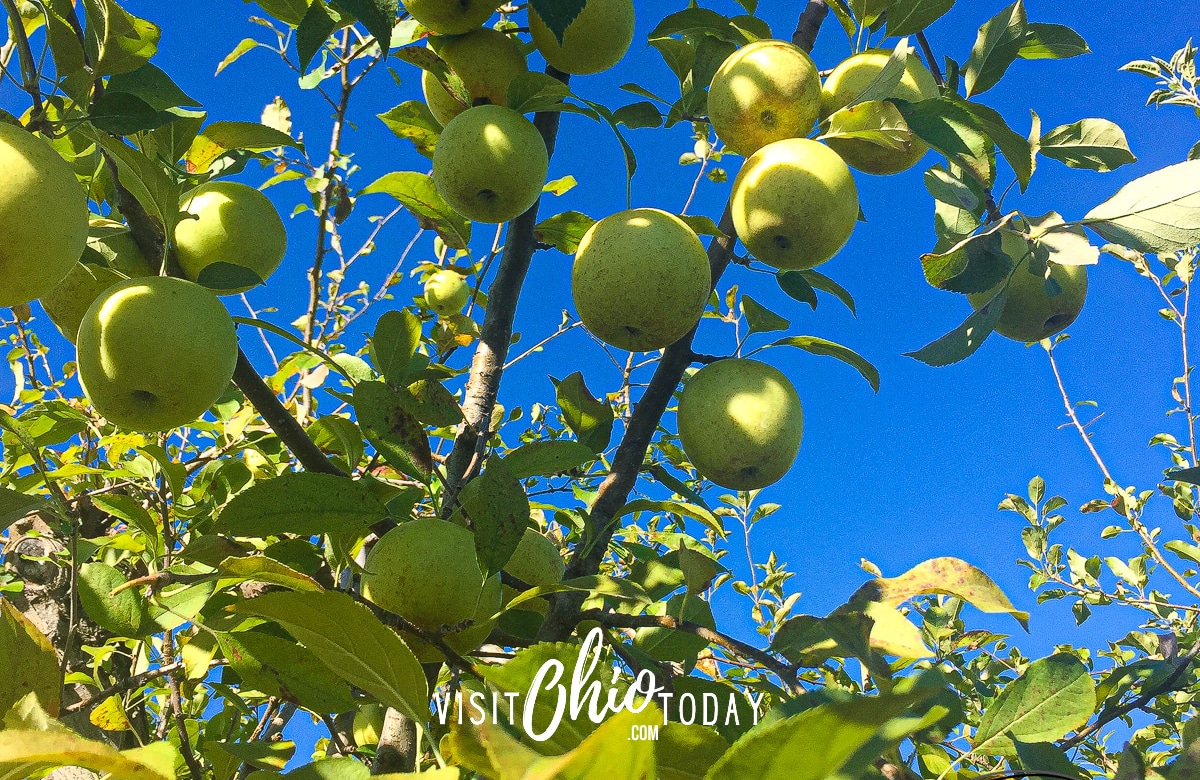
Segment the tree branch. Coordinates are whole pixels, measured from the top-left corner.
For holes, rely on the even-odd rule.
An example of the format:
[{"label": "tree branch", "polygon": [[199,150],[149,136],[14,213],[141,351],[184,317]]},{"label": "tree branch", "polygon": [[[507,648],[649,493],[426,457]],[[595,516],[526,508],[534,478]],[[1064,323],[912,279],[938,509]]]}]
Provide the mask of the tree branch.
[{"label": "tree branch", "polygon": [[[465,397],[462,405],[465,417],[447,462],[447,486],[443,509],[445,515],[452,511],[459,489],[469,478],[473,463],[478,463],[477,448],[484,442],[496,400],[511,339],[517,304],[536,246],[534,228],[538,220],[540,199],[530,209],[510,223],[504,249],[496,275],[488,291],[488,305],[481,331],[480,341],[473,358]],[[549,156],[553,156],[561,115],[559,111],[539,112],[533,120],[546,145]],[[566,84],[570,77],[547,65],[546,73]]]},{"label": "tree branch", "polygon": [[349,476],[328,459],[258,374],[243,351],[239,348],[238,359],[232,380],[270,427],[307,471],[345,476]]},{"label": "tree branch", "polygon": [[[688,334],[666,349],[645,392],[635,407],[624,436],[614,456],[609,474],[601,485],[590,511],[592,519],[591,529],[577,546],[567,568],[566,577],[573,578],[597,573],[615,529],[612,520],[625,503],[638,478],[647,452],[665,410],[694,356],[692,345],[696,331],[694,327]],[[555,593],[538,637],[544,641],[562,641],[578,622],[571,616],[579,611],[585,595],[573,592]],[[712,240],[707,251],[714,290],[731,261],[736,240],[731,201],[726,205],[718,226],[723,235]],[[806,51],[810,51],[829,9],[824,0],[810,0],[799,19],[792,41]]]},{"label": "tree branch", "polygon": [[594,621],[613,628],[634,628],[657,627],[675,630],[695,635],[740,657],[758,664],[776,674],[786,688],[795,688],[795,670],[767,653],[715,630],[699,624],[667,615],[633,615],[597,610],[588,610],[576,613],[576,622]]},{"label": "tree branch", "polygon": [[38,80],[39,76],[35,59],[25,32],[24,24],[14,0],[0,0],[5,7],[16,45],[21,68],[24,88],[29,95],[33,103],[33,110],[31,128],[36,129],[43,118],[44,108]]}]

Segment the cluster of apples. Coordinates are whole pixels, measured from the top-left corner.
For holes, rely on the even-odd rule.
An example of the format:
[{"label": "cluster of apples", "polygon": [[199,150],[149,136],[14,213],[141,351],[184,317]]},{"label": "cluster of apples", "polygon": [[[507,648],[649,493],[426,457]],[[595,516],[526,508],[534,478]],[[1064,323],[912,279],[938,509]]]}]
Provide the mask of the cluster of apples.
[{"label": "cluster of apples", "polygon": [[236,294],[249,287],[211,290],[194,282],[215,262],[244,266],[264,281],[279,265],[286,249],[286,229],[270,201],[256,189],[233,182],[209,182],[187,194],[180,205],[183,218],[174,232],[175,258],[187,279],[162,276],[120,223],[90,218],[86,195],[70,165],[46,142],[16,125],[0,124],[0,169],[6,172],[0,187],[0,306],[16,306],[40,299],[47,314],[66,338],[77,345],[78,378],[96,410],[111,422],[139,432],[160,432],[193,422],[227,390],[239,356],[234,321],[216,295]]}]

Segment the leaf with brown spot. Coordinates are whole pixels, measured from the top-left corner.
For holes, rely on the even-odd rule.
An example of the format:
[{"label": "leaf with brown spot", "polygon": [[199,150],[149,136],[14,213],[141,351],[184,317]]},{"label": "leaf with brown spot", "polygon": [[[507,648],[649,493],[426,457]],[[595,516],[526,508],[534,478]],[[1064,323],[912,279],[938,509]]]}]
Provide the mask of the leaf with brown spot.
[{"label": "leaf with brown spot", "polygon": [[8,712],[11,707],[30,693],[35,693],[43,709],[53,716],[57,716],[59,711],[59,694],[61,683],[57,656],[48,638],[7,600],[0,599],[0,669],[5,670],[0,677],[0,714]]},{"label": "leaf with brown spot", "polygon": [[353,402],[360,426],[367,438],[387,463],[400,471],[425,483],[430,481],[433,466],[431,449],[423,425],[405,407],[405,399],[381,381],[359,382],[354,389]]},{"label": "leaf with brown spot", "polygon": [[1016,609],[994,581],[978,568],[957,558],[941,557],[924,561],[898,577],[874,579],[860,587],[848,602],[852,604],[858,601],[876,601],[895,606],[917,595],[940,594],[959,597],[986,613],[1009,613],[1028,631],[1028,613]]}]

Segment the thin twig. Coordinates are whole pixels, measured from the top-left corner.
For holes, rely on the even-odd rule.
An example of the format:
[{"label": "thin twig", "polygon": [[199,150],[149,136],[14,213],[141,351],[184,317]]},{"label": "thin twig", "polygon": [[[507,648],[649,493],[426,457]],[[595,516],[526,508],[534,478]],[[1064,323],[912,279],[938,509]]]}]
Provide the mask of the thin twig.
[{"label": "thin twig", "polygon": [[12,32],[15,39],[22,72],[24,90],[29,94],[33,104],[33,120],[30,125],[36,128],[43,117],[44,109],[41,92],[38,84],[39,74],[28,38],[25,32],[24,24],[14,0],[0,0],[6,9]]}]

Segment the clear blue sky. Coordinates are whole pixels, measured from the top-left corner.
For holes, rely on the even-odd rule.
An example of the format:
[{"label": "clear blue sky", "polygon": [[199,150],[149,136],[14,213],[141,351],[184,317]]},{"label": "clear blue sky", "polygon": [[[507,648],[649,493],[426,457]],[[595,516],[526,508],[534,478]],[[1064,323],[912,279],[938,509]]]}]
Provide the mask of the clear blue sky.
[{"label": "clear blue sky", "polygon": [[[848,288],[859,303],[857,320],[824,295],[816,314],[782,295],[769,277],[735,269],[721,283],[737,283],[793,321],[793,332],[823,336],[852,346],[881,369],[882,389],[876,396],[852,370],[831,360],[780,348],[762,356],[791,375],[806,406],[807,430],[799,458],[788,477],[761,495],[786,507],[759,527],[753,545],[760,560],[773,548],[797,573],[790,586],[804,593],[798,611],[822,615],[839,604],[866,577],[857,566],[861,557],[874,561],[890,576],[935,555],[958,555],[986,569],[1023,609],[1035,604],[1015,559],[1022,554],[1017,517],[994,510],[1006,491],[1019,491],[1038,473],[1071,503],[1065,536],[1092,552],[1122,554],[1119,543],[1099,543],[1098,531],[1116,518],[1072,512],[1099,493],[1099,476],[1074,432],[1056,429],[1065,419],[1043,352],[994,337],[966,363],[935,370],[903,356],[957,325],[970,309],[963,297],[933,290],[923,281],[918,256],[933,246],[932,205],[920,173],[937,160],[932,153],[921,167],[887,180],[856,173],[867,223],[859,225],[848,247],[821,269]],[[1016,62],[1003,82],[982,97],[1024,135],[1032,107],[1047,129],[1086,117],[1105,117],[1123,125],[1139,162],[1108,175],[1080,172],[1044,158],[1028,192],[1004,204],[1037,215],[1053,209],[1076,219],[1133,177],[1181,160],[1200,135],[1200,121],[1182,108],[1144,109],[1150,80],[1116,71],[1123,62],[1151,55],[1169,57],[1194,31],[1194,3],[1063,2],[1029,1],[1030,21],[1069,23],[1085,37],[1094,53],[1069,61]],[[1129,268],[1107,256],[1092,270],[1089,302],[1059,354],[1075,396],[1097,399],[1106,414],[1093,430],[1120,481],[1150,487],[1163,461],[1144,448],[1151,435],[1177,425],[1163,417],[1176,367],[1175,329],[1157,317],[1156,293]],[[245,21],[257,8],[234,0],[215,0],[201,5],[129,0],[125,7],[165,28],[157,62],[216,119],[254,120],[275,95],[283,95],[316,160],[327,143],[328,107],[267,52],[252,52],[214,79],[215,66],[244,36],[266,40],[267,30]],[[567,115],[550,178],[574,174],[580,185],[564,197],[544,201],[543,215],[576,208],[598,218],[624,207],[624,179],[619,149],[611,136],[583,117]],[[420,94],[416,71],[399,64],[401,87],[383,70],[373,73],[351,107],[356,122],[343,145],[363,169],[353,181],[360,188],[389,170],[427,170],[427,162],[387,131],[374,115]],[[575,332],[507,374],[502,400],[507,406],[554,400],[548,377],[582,367],[593,392],[616,389],[613,367],[585,335]],[[687,125],[631,133],[641,166],[633,185],[633,205],[680,209],[696,171],[676,164],[691,144]],[[676,82],[644,37],[657,20],[686,3],[638,0],[639,33],[628,61],[616,72],[573,80],[577,93],[615,107],[637,99],[616,88],[630,80],[670,97]],[[569,304],[569,257],[546,251],[536,255],[517,323],[527,346],[553,330]],[[292,246],[283,269],[251,297],[260,305],[279,304],[274,320],[284,325],[302,312],[316,224],[310,215],[289,221]],[[964,0],[928,33],[936,52],[965,61],[978,26],[1005,3]],[[1034,609],[1030,650],[1120,637],[1135,617],[1077,632],[1065,609]],[[360,270],[376,281],[390,266],[413,232],[410,220],[389,229],[374,260]],[[765,0],[760,11],[778,37],[789,37],[804,2]],[[830,18],[813,55],[827,69],[848,54],[848,41]],[[719,216],[730,186],[703,182],[691,213]],[[741,634],[749,630],[744,603],[725,591],[715,602],[719,617]],[[729,353],[733,329],[707,320],[699,341],[702,352]],[[294,182],[270,191],[285,215],[306,193]],[[357,219],[392,208],[386,195],[361,199]],[[969,625],[1016,631],[1015,623],[968,613]],[[246,334],[253,359],[267,366],[256,336]],[[72,359],[64,343],[54,342],[56,363]],[[3,105],[19,104],[20,96],[6,84]],[[241,179],[257,185],[265,176],[250,167]],[[11,395],[11,377],[0,375],[0,398]],[[733,2],[712,2],[719,11],[741,13]],[[397,297],[405,301],[417,288],[410,280]],[[412,259],[433,256],[427,240]],[[1000,190],[1012,179],[1005,167]]]}]

